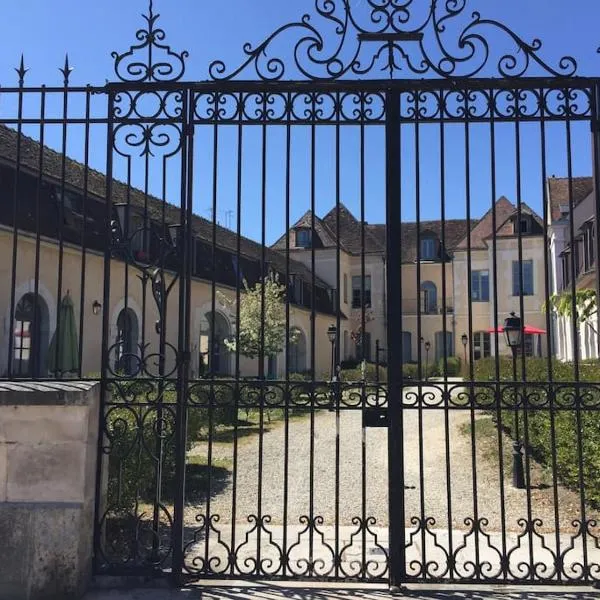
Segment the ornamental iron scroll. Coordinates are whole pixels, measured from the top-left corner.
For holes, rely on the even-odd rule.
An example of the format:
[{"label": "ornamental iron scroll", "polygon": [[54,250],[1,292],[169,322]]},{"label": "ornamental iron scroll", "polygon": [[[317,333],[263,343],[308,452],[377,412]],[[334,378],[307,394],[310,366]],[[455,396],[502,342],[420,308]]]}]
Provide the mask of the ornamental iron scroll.
[{"label": "ornamental iron scroll", "polygon": [[164,82],[180,80],[185,71],[185,60],[189,55],[188,51],[174,52],[169,45],[163,43],[166,37],[165,31],[156,25],[161,14],[155,14],[153,8],[153,0],[150,0],[147,14],[141,14],[147,25],[136,32],[135,37],[140,43],[130,46],[129,50],[121,54],[112,51],[111,55],[114,59],[114,71],[120,81],[136,83],[149,82]]},{"label": "ornamental iron scroll", "polygon": [[[240,77],[272,81],[302,77],[311,80],[332,80],[373,76],[383,73],[391,79],[413,75],[457,79],[482,75],[515,78],[535,73],[547,76],[572,77],[577,71],[577,61],[571,56],[562,57],[554,68],[538,55],[543,43],[538,38],[528,43],[500,22],[482,17],[479,12],[473,12],[467,24],[462,26],[458,18],[466,9],[468,0],[370,0],[357,4],[347,0],[315,0],[316,14],[322,18],[318,23],[307,13],[299,21],[283,25],[257,46],[246,43],[243,48],[247,58],[234,70],[229,70],[223,61],[217,60],[209,65],[209,74],[212,80],[230,80]],[[500,57],[493,58],[493,48],[488,36],[492,31],[508,39],[510,50],[500,51]]]}]

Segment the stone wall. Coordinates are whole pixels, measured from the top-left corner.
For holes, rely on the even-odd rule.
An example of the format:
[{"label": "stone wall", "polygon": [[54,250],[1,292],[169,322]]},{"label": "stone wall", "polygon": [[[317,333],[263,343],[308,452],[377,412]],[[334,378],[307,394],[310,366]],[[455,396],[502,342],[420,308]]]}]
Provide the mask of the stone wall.
[{"label": "stone wall", "polygon": [[99,408],[99,384],[87,382],[42,383],[24,382],[20,383],[0,383],[0,596],[4,600],[68,599],[80,597],[89,583],[92,565],[94,508]]}]

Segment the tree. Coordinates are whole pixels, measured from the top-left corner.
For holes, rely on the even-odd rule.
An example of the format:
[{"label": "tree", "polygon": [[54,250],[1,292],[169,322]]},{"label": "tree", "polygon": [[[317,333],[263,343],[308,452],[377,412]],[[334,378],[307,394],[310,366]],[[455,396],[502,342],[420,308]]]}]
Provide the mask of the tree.
[{"label": "tree", "polygon": [[[356,346],[362,346],[363,330],[363,309],[356,309],[351,312],[349,321],[350,327],[350,337]],[[369,322],[374,321],[373,311],[369,308],[364,309],[364,319],[365,329]]]},{"label": "tree", "polygon": [[[575,292],[575,308],[578,324],[585,323],[598,335],[597,331],[590,322],[591,318],[597,314],[596,290],[588,288],[578,290]],[[548,303],[544,307],[544,311],[548,308],[559,316],[569,318],[573,317],[573,296],[571,292],[566,291],[559,294],[553,294],[549,299]]]},{"label": "tree", "polygon": [[[262,350],[265,357],[273,357],[284,350],[286,339],[286,322],[285,299],[286,287],[280,284],[276,275],[269,275],[262,282],[258,282],[251,289],[245,279],[243,283],[244,289],[240,299],[238,327],[239,351],[241,355],[251,358],[259,357]],[[237,345],[238,341],[235,337],[225,341],[227,348],[234,353],[238,349]],[[220,293],[221,300],[229,306],[231,311],[235,313],[235,301]],[[297,333],[291,328],[289,335],[290,343],[296,341]],[[263,286],[264,288],[264,312],[263,309]]]}]

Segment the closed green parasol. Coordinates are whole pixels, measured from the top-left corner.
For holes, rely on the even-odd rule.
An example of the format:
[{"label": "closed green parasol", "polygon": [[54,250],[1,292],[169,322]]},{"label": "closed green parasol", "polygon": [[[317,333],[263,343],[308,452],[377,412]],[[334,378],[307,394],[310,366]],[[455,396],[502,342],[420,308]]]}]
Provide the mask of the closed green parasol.
[{"label": "closed green parasol", "polygon": [[48,353],[48,371],[56,376],[60,376],[71,373],[77,373],[79,369],[79,347],[75,321],[74,306],[68,291],[61,301],[58,326],[55,331],[51,340]]}]

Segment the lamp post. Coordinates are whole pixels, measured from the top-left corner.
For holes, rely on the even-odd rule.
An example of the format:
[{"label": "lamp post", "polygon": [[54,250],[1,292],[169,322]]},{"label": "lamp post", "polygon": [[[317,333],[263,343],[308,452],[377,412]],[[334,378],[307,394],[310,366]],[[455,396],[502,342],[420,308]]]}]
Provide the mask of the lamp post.
[{"label": "lamp post", "polygon": [[[509,317],[505,321],[504,326],[504,330],[506,341],[512,352],[513,374],[513,383],[516,392],[517,372],[517,350],[521,343],[522,331],[522,319],[513,312],[511,312]],[[515,429],[513,445],[513,487],[520,489],[525,489],[525,483],[522,450],[522,446],[520,440],[519,425],[518,402],[517,394],[515,393],[515,400],[514,417]]]},{"label": "lamp post", "polygon": [[463,333],[461,337],[461,341],[463,346],[464,356],[464,363],[465,375],[467,372],[467,347],[469,339],[466,333]]},{"label": "lamp post", "polygon": [[337,338],[337,327],[333,324],[328,327],[327,334],[328,338],[331,344],[331,360],[330,379],[333,383],[335,376],[335,346]]},{"label": "lamp post", "polygon": [[426,361],[425,376],[425,380],[428,381],[428,358],[431,345],[430,341],[425,341],[424,345],[426,353]]},{"label": "lamp post", "polygon": [[336,379],[335,360],[335,348],[337,337],[337,328],[333,323],[328,327],[327,334],[328,338],[331,344],[331,359],[330,380],[331,384],[330,401],[330,406],[329,410],[333,412],[335,404],[334,396],[335,398],[334,389],[335,385],[337,378]]}]

